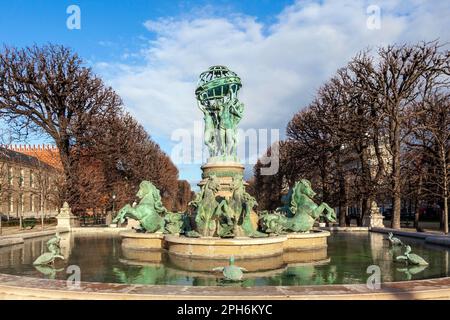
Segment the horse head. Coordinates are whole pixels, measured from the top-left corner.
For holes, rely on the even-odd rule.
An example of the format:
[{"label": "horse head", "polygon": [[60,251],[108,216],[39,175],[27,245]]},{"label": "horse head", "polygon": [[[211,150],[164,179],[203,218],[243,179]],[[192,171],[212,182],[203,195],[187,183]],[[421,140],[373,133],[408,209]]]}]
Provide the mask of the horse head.
[{"label": "horse head", "polygon": [[291,192],[291,198],[290,202],[291,208],[290,208],[293,214],[297,214],[298,208],[306,201],[305,196],[310,199],[314,197],[316,193],[312,190],[311,185],[309,181],[305,179],[296,182]]},{"label": "horse head", "polygon": [[145,180],[141,182],[139,186],[139,189],[136,195],[139,199],[142,199],[149,195],[153,194],[154,192],[158,190],[150,181],[145,181]]},{"label": "horse head", "polygon": [[309,197],[309,198],[313,198],[316,194],[312,189],[310,181],[306,179],[301,179],[300,181],[296,182],[293,193],[296,194],[303,194]]}]

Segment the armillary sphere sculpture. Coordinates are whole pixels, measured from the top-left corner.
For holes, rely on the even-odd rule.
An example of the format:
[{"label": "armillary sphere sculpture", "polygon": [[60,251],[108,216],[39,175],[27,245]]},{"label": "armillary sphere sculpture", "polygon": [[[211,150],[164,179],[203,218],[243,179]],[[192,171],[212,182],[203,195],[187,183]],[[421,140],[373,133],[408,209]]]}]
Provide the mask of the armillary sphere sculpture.
[{"label": "armillary sphere sculpture", "polygon": [[238,99],[238,91],[242,87],[241,80],[235,73],[224,66],[212,66],[206,71],[200,74],[197,88],[195,92],[198,106],[203,113],[205,125],[204,134],[205,143],[208,148],[210,157],[219,157],[226,158],[232,156],[236,156],[237,148],[237,126],[242,118],[244,106]]}]

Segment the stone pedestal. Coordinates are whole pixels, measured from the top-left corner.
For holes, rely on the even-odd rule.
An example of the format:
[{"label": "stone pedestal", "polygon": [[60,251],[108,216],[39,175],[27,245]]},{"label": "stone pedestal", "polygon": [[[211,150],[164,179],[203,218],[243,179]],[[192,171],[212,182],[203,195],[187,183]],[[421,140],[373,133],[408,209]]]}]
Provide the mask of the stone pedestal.
[{"label": "stone pedestal", "polygon": [[109,211],[106,215],[105,220],[105,224],[107,225],[111,225],[112,223],[112,213],[110,212]]},{"label": "stone pedestal", "polygon": [[63,206],[60,210],[60,213],[56,216],[57,220],[57,229],[69,229],[69,230],[75,227],[79,227],[79,222],[78,217],[77,217],[73,215],[69,206],[67,202],[64,202]]},{"label": "stone pedestal", "polygon": [[[245,166],[240,163],[238,157],[215,157],[209,158],[206,164],[201,167],[202,171],[202,181],[198,184],[201,188],[210,176],[214,175],[218,178],[220,185],[219,191],[217,192],[216,196],[227,198],[232,197],[232,182],[234,177],[238,177],[243,178]],[[259,229],[258,228],[258,215],[252,210],[250,216],[251,222],[255,230]],[[244,181],[244,186],[247,186],[249,184]]]},{"label": "stone pedestal", "polygon": [[313,250],[318,249],[327,248],[327,238],[331,235],[330,232],[321,230],[313,230],[308,233],[291,233],[287,234],[287,241],[283,245],[284,250]]},{"label": "stone pedestal", "polygon": [[234,256],[236,259],[253,258],[257,258],[282,255],[283,251],[283,243],[287,240],[286,236],[282,236],[262,238],[228,238],[230,239],[211,237],[191,238],[176,236],[166,235],[164,239],[168,252],[175,255],[194,258],[213,259],[229,259],[230,256]]},{"label": "stone pedestal", "polygon": [[227,160],[223,160],[212,158],[210,158],[206,164],[201,167],[202,171],[202,181],[198,184],[200,187],[204,185],[210,176],[215,175],[218,179],[220,184],[220,188],[217,194],[218,196],[227,197],[231,196],[232,192],[232,181],[234,177],[239,177],[243,178],[244,166],[239,162],[235,159],[233,159],[237,161]]},{"label": "stone pedestal", "polygon": [[159,250],[163,249],[164,234],[160,233],[137,233],[133,231],[127,231],[129,230],[119,233],[122,238],[122,249],[131,250],[129,249],[138,250]]},{"label": "stone pedestal", "polygon": [[371,205],[370,213],[369,216],[365,216],[363,219],[363,226],[373,228],[371,227],[383,228],[384,226],[383,222],[384,218],[384,217],[380,212],[378,207],[375,201],[373,201]]}]

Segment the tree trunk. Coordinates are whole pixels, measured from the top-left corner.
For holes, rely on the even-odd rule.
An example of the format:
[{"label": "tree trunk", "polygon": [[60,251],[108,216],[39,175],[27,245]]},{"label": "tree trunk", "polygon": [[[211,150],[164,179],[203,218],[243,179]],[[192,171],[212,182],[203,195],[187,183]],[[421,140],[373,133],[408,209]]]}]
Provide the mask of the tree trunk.
[{"label": "tree trunk", "polygon": [[72,188],[73,186],[72,176],[71,174],[72,170],[70,158],[70,144],[68,139],[61,138],[57,143],[62,164],[64,173],[65,180],[65,184],[63,188],[63,201],[68,201],[69,205],[73,205],[70,196],[70,192],[73,192]]},{"label": "tree trunk", "polygon": [[417,194],[415,198],[414,209],[415,209],[414,222],[414,228],[418,231],[419,231],[419,227],[420,211],[420,207],[419,209],[422,191],[422,182],[423,178],[421,174],[420,175],[418,185]]},{"label": "tree trunk", "polygon": [[443,221],[444,225],[443,228],[443,232],[446,234],[448,234],[449,230],[448,230],[449,228],[448,223],[449,225],[448,216],[448,197],[444,197],[444,204]]},{"label": "tree trunk", "polygon": [[43,195],[41,193],[40,202],[41,219],[41,229],[44,230],[44,203],[43,199],[44,199]]},{"label": "tree trunk", "polygon": [[418,232],[419,230],[419,224],[420,214],[418,206],[418,201],[416,198],[414,208],[414,227]]},{"label": "tree trunk", "polygon": [[392,168],[392,182],[393,204],[393,211],[392,215],[391,228],[396,229],[400,229],[401,227],[400,223],[401,219],[401,174],[400,170],[401,166],[400,159],[400,138],[399,125],[394,123],[393,135],[393,142],[392,155],[393,159]]},{"label": "tree trunk", "polygon": [[363,226],[364,217],[370,214],[371,201],[372,187],[371,189],[372,179],[371,172],[369,164],[370,158],[369,160],[370,154],[369,156],[367,144],[364,141],[361,145],[360,159],[361,165],[362,186],[361,191],[362,199],[360,221],[357,226]]},{"label": "tree trunk", "polygon": [[448,173],[446,157],[446,150],[441,146],[442,169],[444,171],[442,172],[443,178],[443,200],[444,204],[443,221],[443,232],[448,235],[448,228],[449,230],[448,223],[448,198],[449,194],[448,189],[448,178],[447,173]]},{"label": "tree trunk", "polygon": [[339,226],[342,227],[346,227],[347,225],[346,221],[347,221],[346,217],[347,213],[346,211],[347,205],[347,198],[346,193],[345,178],[343,175],[342,170],[339,170],[340,179],[339,180]]},{"label": "tree trunk", "polygon": [[372,196],[367,195],[363,200],[362,202],[362,206],[361,223],[360,227],[361,226],[363,225],[364,217],[368,217],[371,213],[370,210],[371,208]]},{"label": "tree trunk", "polygon": [[357,216],[357,226],[360,227],[362,226],[362,219],[364,210],[365,202],[364,200],[359,200],[359,214]]},{"label": "tree trunk", "polygon": [[346,211],[347,206],[340,203],[339,208],[339,226],[341,227],[345,227],[347,226]]},{"label": "tree trunk", "polygon": [[19,198],[17,208],[17,215],[19,219],[19,228],[22,229],[23,227],[22,215],[21,208],[21,200],[19,195]]}]

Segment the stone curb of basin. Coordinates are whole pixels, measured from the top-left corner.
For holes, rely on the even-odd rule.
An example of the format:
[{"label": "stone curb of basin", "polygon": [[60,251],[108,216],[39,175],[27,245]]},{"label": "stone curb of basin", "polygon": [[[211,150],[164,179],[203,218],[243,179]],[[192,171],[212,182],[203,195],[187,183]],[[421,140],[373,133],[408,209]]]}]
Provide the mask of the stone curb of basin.
[{"label": "stone curb of basin", "polygon": [[19,244],[23,244],[24,243],[24,239],[22,238],[16,237],[18,238],[14,238],[0,239],[0,248],[3,247],[15,245]]},{"label": "stone curb of basin", "polygon": [[155,300],[167,300],[171,299],[186,300],[212,300],[216,299],[237,300],[290,300],[394,300],[433,299],[450,299],[450,277],[444,278],[398,282],[383,283],[380,289],[372,290],[363,284],[307,286],[264,286],[243,288],[239,287],[223,287],[159,285],[134,285],[107,283],[81,282],[79,288],[73,288],[67,287],[67,282],[63,280],[52,280],[0,274],[0,299],[49,299],[134,300],[138,299]]},{"label": "stone curb of basin", "polygon": [[367,232],[369,231],[369,227],[345,227],[334,226],[330,227],[323,227],[319,228],[322,230],[326,230],[332,232]]},{"label": "stone curb of basin", "polygon": [[63,228],[65,229],[58,229],[58,231],[55,227],[55,229],[53,229],[41,231],[22,233],[11,234],[9,235],[0,236],[0,247],[2,247],[24,243],[24,240],[34,238],[47,236],[54,235],[57,231],[61,233],[64,233],[69,232],[69,229]]},{"label": "stone curb of basin", "polygon": [[[411,281],[384,283],[379,290],[369,290],[366,285],[358,284],[311,286],[280,286],[270,287],[266,286],[246,288],[232,287],[206,287],[202,286],[196,287],[168,285],[164,286],[156,285],[134,285],[107,283],[81,282],[80,289],[67,287],[67,282],[63,280],[53,280],[0,274],[0,299],[97,299],[120,300],[150,299],[155,300],[180,299],[225,299],[232,300],[257,299],[261,300],[286,299],[328,300],[333,299],[365,300],[418,299],[450,299],[450,277]],[[105,232],[122,231],[109,228],[101,228]],[[85,228],[80,228],[80,233]],[[388,229],[383,231],[389,233]]]},{"label": "stone curb of basin", "polygon": [[114,234],[129,230],[125,227],[80,227],[76,227],[69,230],[73,233],[76,233],[81,234],[79,233],[88,234],[93,234],[91,233],[100,234]]},{"label": "stone curb of basin", "polygon": [[40,237],[51,236],[55,234],[56,232],[63,233],[71,232],[74,233],[93,234],[91,233],[100,234],[112,234],[127,230],[127,228],[118,228],[96,227],[77,227],[69,229],[70,228],[53,228],[48,230],[22,233],[18,233],[0,236],[0,247],[5,247],[24,243],[24,240],[34,238]]},{"label": "stone curb of basin", "polygon": [[445,246],[450,247],[450,236],[432,234],[425,232],[403,231],[395,229],[389,228],[371,228],[371,232],[383,233],[387,233],[392,232],[394,235],[401,236],[416,238],[424,240],[426,244],[427,243]]}]

